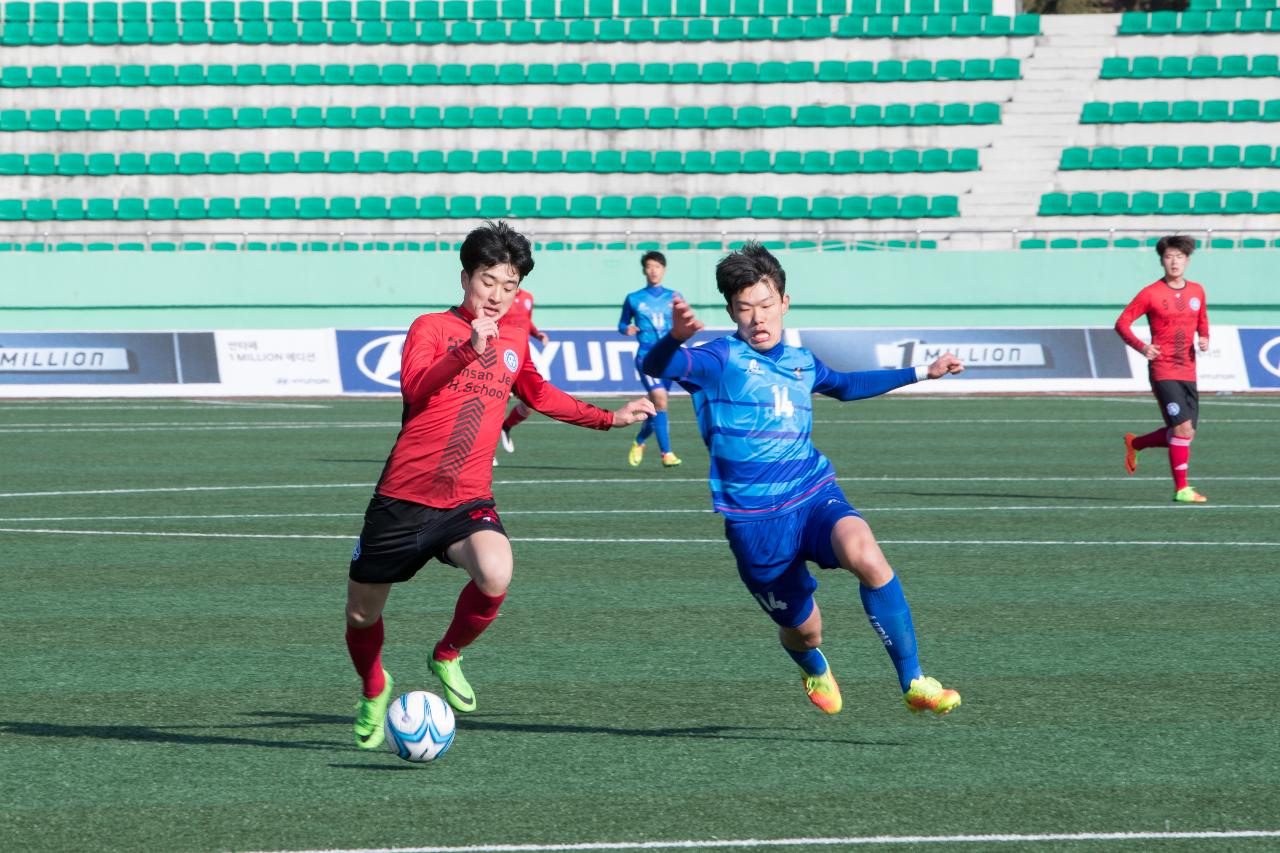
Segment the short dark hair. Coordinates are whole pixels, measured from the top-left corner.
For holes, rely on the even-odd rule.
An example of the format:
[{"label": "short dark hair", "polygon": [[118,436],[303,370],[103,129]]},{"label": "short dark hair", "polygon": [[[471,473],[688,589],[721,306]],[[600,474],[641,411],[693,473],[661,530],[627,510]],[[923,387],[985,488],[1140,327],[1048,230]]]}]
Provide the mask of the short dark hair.
[{"label": "short dark hair", "polygon": [[515,268],[523,280],[532,270],[534,266],[529,240],[503,221],[487,220],[481,226],[471,231],[463,242],[460,251],[460,257],[463,269],[471,276],[477,268],[508,264]]},{"label": "short dark hair", "polygon": [[1161,238],[1156,245],[1156,252],[1158,256],[1162,258],[1167,249],[1173,249],[1181,252],[1189,258],[1197,246],[1194,239],[1188,236],[1182,235],[1172,235]]},{"label": "short dark hair", "polygon": [[718,289],[728,304],[732,304],[733,297],[739,292],[767,279],[772,283],[780,296],[785,295],[786,274],[778,260],[759,242],[751,241],[722,258],[716,265],[716,281]]},{"label": "short dark hair", "polygon": [[664,254],[655,250],[645,252],[640,261],[642,269],[648,261],[654,261],[665,267],[667,266],[667,261]]}]

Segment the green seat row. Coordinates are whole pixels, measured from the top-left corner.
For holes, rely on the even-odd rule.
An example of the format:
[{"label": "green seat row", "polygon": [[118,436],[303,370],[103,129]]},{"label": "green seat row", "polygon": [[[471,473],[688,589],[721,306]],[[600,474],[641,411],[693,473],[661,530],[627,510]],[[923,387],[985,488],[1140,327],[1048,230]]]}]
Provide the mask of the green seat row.
[{"label": "green seat row", "polygon": [[1040,32],[1038,15],[1001,16],[977,15],[879,16],[690,19],[672,18],[657,20],[648,18],[521,21],[333,22],[237,22],[233,21],[164,23],[5,23],[0,34],[0,44],[11,47],[59,45],[230,44],[367,44],[488,44],[634,42],[684,42],[817,39],[1001,36],[1035,36]]},{"label": "green seat row", "polygon": [[1235,10],[1191,11],[1180,13],[1169,11],[1123,13],[1119,30],[1119,35],[1182,35],[1240,33],[1280,32],[1280,10],[1258,8],[1239,11]]},{"label": "green seat row", "polygon": [[1095,148],[1071,147],[1063,151],[1060,166],[1061,170],[1092,170],[1247,168],[1280,168],[1280,150],[1268,145],[1252,145],[1242,148],[1238,145],[1200,146],[1157,146],[1099,147]]},{"label": "green seat row", "polygon": [[693,18],[870,15],[992,14],[992,0],[762,0],[606,0],[394,0],[384,3],[373,0],[350,2],[215,2],[194,2],[92,2],[5,2],[3,10],[3,21],[23,23],[86,23],[91,21],[133,23],[212,22],[391,22],[453,20],[498,20],[669,17]]},{"label": "green seat row", "polygon": [[[1019,249],[1057,249],[1154,248],[1163,237],[1154,236],[1142,239],[1134,238],[1117,238],[1113,240],[1105,238],[1087,238],[1078,240],[1074,238],[1036,239],[1020,240]],[[1217,249],[1253,249],[1280,248],[1280,239],[1269,241],[1262,238],[1244,238],[1237,240],[1229,238],[1210,238],[1207,247]],[[1196,240],[1196,248],[1205,248],[1205,241]]]},{"label": "green seat row", "polygon": [[841,83],[942,81],[1011,80],[1020,78],[1019,59],[999,59],[947,60],[821,61],[705,63],[591,63],[475,64],[353,65],[341,64],[140,65],[4,66],[0,71],[0,88],[187,86],[310,85],[404,85],[635,84],[686,84],[833,82]]},{"label": "green seat row", "polygon": [[1000,123],[1000,106],[993,103],[973,104],[908,104],[844,106],[698,107],[596,107],[396,107],[272,107],[96,110],[0,110],[0,132],[190,130],[282,128],[507,128],[619,130],[649,128],[702,129],[780,127],[928,126]]},{"label": "green seat row", "polygon": [[1081,122],[1087,124],[1106,123],[1233,122],[1280,121],[1280,99],[1264,101],[1248,99],[1235,101],[1218,100],[1194,101],[1100,102],[1088,102],[1082,109]]},{"label": "green seat row", "polygon": [[[255,240],[236,242],[221,240],[210,242],[189,240],[179,243],[162,240],[154,240],[148,243],[132,241],[115,242],[50,242],[44,241],[25,243],[0,242],[0,253],[21,251],[55,253],[68,252],[145,251],[175,252],[214,251],[341,252],[373,251],[456,252],[461,248],[461,242],[407,240],[358,242],[347,240],[335,242],[321,241],[280,241],[271,243]],[[699,250],[720,252],[742,248],[744,241],[707,241],[671,240],[666,242],[644,241],[638,243],[586,241],[534,241],[534,251],[642,251],[663,249],[669,251]],[[827,251],[937,250],[937,242],[930,240],[900,240],[847,242],[834,240],[761,241],[765,248],[772,250]]]},{"label": "green seat row", "polygon": [[1190,0],[1188,10],[1209,11],[1220,9],[1227,10],[1262,9],[1276,9],[1280,4],[1280,0]]},{"label": "green seat row", "polygon": [[1173,78],[1205,79],[1210,78],[1269,77],[1280,76],[1280,55],[1260,55],[1252,57],[1241,55],[1219,56],[1211,56],[1121,57],[1107,57],[1103,61],[1100,77],[1104,79],[1126,78],[1130,79]]},{"label": "green seat row", "polygon": [[1039,211],[1040,216],[1081,216],[1162,215],[1273,214],[1280,213],[1280,191],[1267,191],[1256,193],[1241,191],[1222,193],[1214,191],[1192,193],[1182,192],[1157,193],[1153,192],[1103,192],[1049,193],[1042,195]]},{"label": "green seat row", "polygon": [[709,196],[638,196],[634,197],[581,195],[577,196],[475,196],[321,197],[116,198],[0,199],[0,221],[299,219],[390,219],[559,218],[786,219],[941,218],[959,216],[956,196],[822,196],[818,197],[732,196],[720,198]]},{"label": "green seat row", "polygon": [[543,150],[303,151],[252,152],[120,153],[0,154],[0,175],[61,176],[251,174],[274,173],[496,173],[518,173],[799,174],[836,174],[971,171],[978,169],[978,152],[974,149],[795,151],[738,151],[562,150]]}]

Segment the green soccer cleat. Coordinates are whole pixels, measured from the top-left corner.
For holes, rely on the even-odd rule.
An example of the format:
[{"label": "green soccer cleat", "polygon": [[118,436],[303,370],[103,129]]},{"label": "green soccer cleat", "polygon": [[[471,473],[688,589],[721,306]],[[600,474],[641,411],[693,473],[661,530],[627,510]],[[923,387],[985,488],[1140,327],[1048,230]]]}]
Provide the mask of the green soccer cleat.
[{"label": "green soccer cleat", "polygon": [[385,739],[384,726],[387,710],[393,695],[393,678],[383,669],[384,681],[384,689],[377,697],[369,698],[361,696],[357,703],[354,730],[357,746],[362,749],[371,750],[381,747]]},{"label": "green soccer cleat", "polygon": [[1173,499],[1175,502],[1188,503],[1202,503],[1207,502],[1207,498],[1197,492],[1194,487],[1188,486],[1175,492]]},{"label": "green soccer cleat", "polygon": [[921,677],[911,681],[909,688],[904,695],[904,702],[913,713],[931,711],[939,716],[947,714],[961,705],[961,696],[956,690],[944,688],[937,679],[930,677]]},{"label": "green soccer cleat", "polygon": [[807,696],[814,705],[827,714],[837,714],[842,708],[842,697],[838,686],[829,668],[821,675],[809,675],[802,670],[802,679]]},{"label": "green soccer cleat", "polygon": [[633,443],[628,456],[628,464],[632,467],[637,467],[642,463],[645,449],[645,445],[636,443]]},{"label": "green soccer cleat", "polygon": [[429,668],[441,681],[445,689],[445,699],[454,710],[461,713],[474,712],[478,707],[473,689],[460,669],[460,657],[450,660],[438,660],[433,658],[429,662]]}]

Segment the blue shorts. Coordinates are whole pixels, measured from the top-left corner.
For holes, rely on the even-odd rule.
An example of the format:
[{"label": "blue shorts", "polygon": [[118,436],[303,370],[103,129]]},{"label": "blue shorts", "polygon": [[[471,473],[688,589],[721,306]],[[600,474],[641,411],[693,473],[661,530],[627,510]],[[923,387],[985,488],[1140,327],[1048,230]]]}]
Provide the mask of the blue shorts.
[{"label": "blue shorts", "polygon": [[756,521],[725,520],[726,536],[736,559],[741,579],[768,616],[783,627],[796,628],[812,614],[813,594],[818,585],[805,563],[810,561],[825,569],[841,567],[831,542],[831,534],[837,522],[846,516],[862,517],[849,503],[839,487],[833,482],[820,491],[797,511]]},{"label": "blue shorts", "polygon": [[657,389],[661,389],[669,392],[675,380],[664,378],[652,377],[645,374],[642,368],[643,357],[648,353],[637,353],[635,360],[635,368],[640,377],[641,383],[647,393]]}]

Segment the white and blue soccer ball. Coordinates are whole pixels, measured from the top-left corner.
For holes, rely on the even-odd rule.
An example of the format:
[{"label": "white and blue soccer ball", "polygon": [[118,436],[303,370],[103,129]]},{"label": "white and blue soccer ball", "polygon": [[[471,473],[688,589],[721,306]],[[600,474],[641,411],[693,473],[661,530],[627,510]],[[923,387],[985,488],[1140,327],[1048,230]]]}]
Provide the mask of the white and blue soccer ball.
[{"label": "white and blue soccer ball", "polygon": [[385,722],[386,742],[390,749],[403,759],[413,762],[430,762],[444,755],[452,744],[456,733],[455,716],[449,705],[437,695],[426,691],[414,691],[405,694],[393,701],[388,708]]}]

